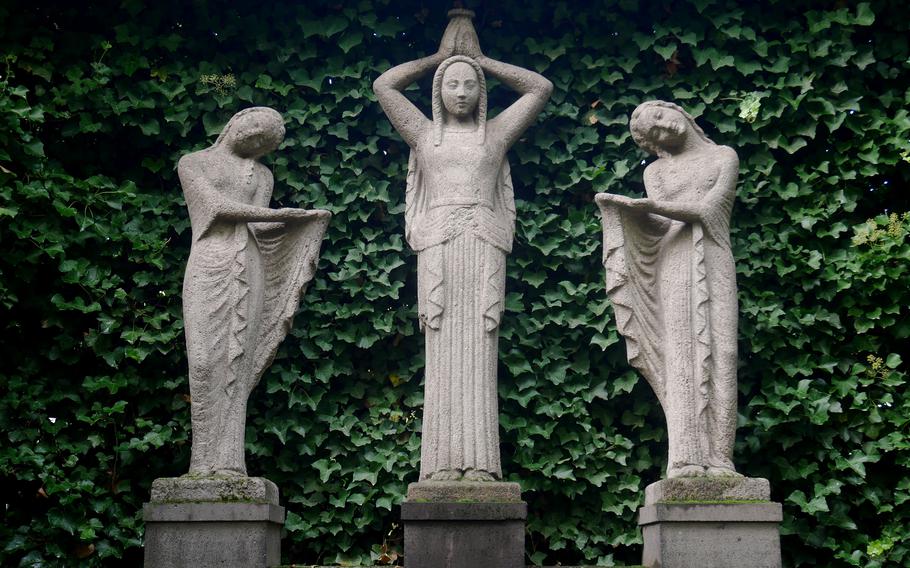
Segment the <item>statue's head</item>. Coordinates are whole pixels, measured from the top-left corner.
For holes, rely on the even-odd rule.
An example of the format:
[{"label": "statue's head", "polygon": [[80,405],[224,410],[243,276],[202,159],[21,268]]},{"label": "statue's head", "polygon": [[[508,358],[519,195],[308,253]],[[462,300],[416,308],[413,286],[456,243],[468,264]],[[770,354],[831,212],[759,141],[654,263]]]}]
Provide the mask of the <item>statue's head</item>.
[{"label": "statue's head", "polygon": [[275,150],[284,139],[285,130],[282,116],[276,110],[266,107],[252,107],[239,112],[229,120],[216,141],[215,146],[225,145],[238,155],[250,158],[258,158]]},{"label": "statue's head", "polygon": [[446,112],[460,118],[474,115],[479,99],[479,81],[475,69],[465,62],[458,61],[449,66],[445,71],[442,78],[441,93],[444,106]]},{"label": "statue's head", "polygon": [[478,63],[473,58],[457,55],[442,61],[434,76],[432,94],[432,104],[435,140],[436,146],[441,143],[445,113],[461,118],[473,115],[477,123],[478,135],[482,144],[484,138],[487,106],[487,94],[484,74]]},{"label": "statue's head", "polygon": [[693,137],[702,142],[714,144],[705,134],[703,130],[695,123],[694,118],[681,107],[673,103],[656,100],[642,103],[633,111],[630,121],[630,129],[633,139],[638,146],[650,153],[663,157],[674,153],[681,148]]}]

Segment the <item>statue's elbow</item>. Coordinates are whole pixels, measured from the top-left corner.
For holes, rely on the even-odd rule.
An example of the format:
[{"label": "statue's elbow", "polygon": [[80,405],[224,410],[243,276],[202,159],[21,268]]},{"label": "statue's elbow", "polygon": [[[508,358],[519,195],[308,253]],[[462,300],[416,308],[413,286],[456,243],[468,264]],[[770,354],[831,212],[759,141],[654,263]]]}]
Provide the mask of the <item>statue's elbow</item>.
[{"label": "statue's elbow", "polygon": [[540,89],[541,93],[541,97],[545,100],[549,100],[554,88],[553,82],[548,79],[544,77],[541,77],[541,85]]},{"label": "statue's elbow", "polygon": [[385,80],[384,75],[381,75],[373,81],[372,86],[373,93],[379,97],[383,91],[387,89],[388,87],[387,81]]}]

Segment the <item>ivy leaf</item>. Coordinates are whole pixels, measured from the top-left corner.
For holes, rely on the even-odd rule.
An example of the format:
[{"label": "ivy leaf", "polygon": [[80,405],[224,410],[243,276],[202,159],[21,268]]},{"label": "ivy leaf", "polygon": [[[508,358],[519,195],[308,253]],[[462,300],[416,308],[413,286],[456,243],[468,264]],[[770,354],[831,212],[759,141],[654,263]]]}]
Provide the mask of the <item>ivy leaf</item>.
[{"label": "ivy leaf", "polygon": [[875,21],[875,15],[871,8],[870,3],[866,2],[857,3],[857,9],[855,22],[861,26],[871,26]]},{"label": "ivy leaf", "polygon": [[660,55],[663,60],[670,60],[673,55],[677,50],[677,43],[672,43],[667,45],[661,46],[654,46],[654,51]]}]

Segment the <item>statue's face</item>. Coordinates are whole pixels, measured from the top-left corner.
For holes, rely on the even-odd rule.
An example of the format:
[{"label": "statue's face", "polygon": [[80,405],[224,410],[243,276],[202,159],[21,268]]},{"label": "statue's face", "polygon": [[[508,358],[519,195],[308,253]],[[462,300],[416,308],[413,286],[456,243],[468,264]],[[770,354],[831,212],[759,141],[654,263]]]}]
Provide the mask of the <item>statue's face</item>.
[{"label": "statue's face", "polygon": [[446,69],[443,76],[441,94],[444,107],[449,114],[462,118],[473,115],[480,97],[480,85],[476,72],[472,66],[464,62],[459,61],[452,64]]},{"label": "statue's face", "polygon": [[683,115],[676,110],[664,107],[654,106],[644,110],[639,120],[643,123],[638,127],[647,132],[647,138],[654,144],[668,150],[679,148],[685,142],[688,132],[688,123]]},{"label": "statue's face", "polygon": [[283,140],[285,131],[280,115],[264,112],[253,112],[242,117],[233,125],[231,135],[231,146],[237,154],[246,157],[259,157],[274,151]]}]

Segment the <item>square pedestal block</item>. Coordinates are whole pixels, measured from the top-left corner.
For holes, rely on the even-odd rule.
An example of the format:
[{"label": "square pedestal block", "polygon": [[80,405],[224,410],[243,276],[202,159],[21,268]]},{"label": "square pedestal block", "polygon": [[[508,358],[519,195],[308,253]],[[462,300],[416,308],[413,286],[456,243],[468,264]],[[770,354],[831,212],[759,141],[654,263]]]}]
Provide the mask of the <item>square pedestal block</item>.
[{"label": "square pedestal block", "polygon": [[687,503],[659,503],[639,509],[639,524],[642,528],[644,542],[643,565],[648,568],[781,568],[779,523],[782,519],[782,509],[779,503],[757,502],[751,503],[707,504]]},{"label": "square pedestal block", "polygon": [[[245,478],[208,480],[175,478],[156,480],[152,492],[152,502],[144,505],[143,514],[146,525],[144,551],[146,568],[266,568],[280,565],[281,560],[280,541],[285,509],[279,506],[277,488],[270,481],[259,478]],[[207,501],[186,499],[225,499],[229,497],[254,499],[246,501]]]},{"label": "square pedestal block", "polygon": [[525,568],[524,552],[525,523],[527,516],[527,504],[520,500],[520,488],[514,483],[422,482],[410,485],[407,499],[402,505],[402,518],[404,525],[404,551],[407,568]]}]

